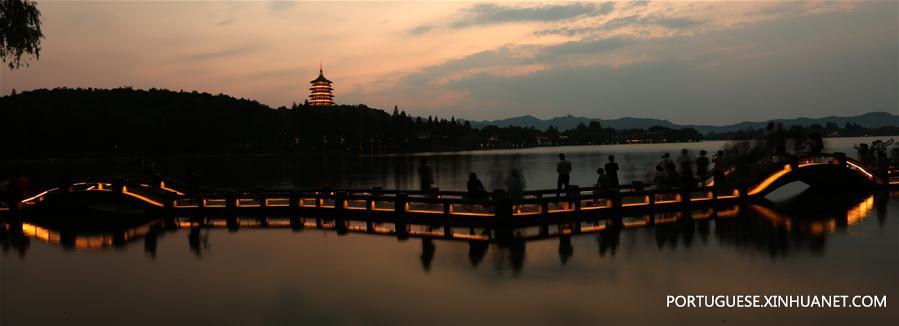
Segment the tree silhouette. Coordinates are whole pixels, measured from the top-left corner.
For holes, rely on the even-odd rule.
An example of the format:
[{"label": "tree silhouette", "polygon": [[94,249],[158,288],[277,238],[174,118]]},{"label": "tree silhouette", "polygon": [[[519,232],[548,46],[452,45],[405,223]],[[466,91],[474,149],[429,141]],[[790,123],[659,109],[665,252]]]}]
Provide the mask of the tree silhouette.
[{"label": "tree silhouette", "polygon": [[0,60],[8,64],[10,69],[16,69],[28,64],[27,58],[31,56],[38,60],[41,49],[40,44],[43,35],[41,28],[41,14],[34,2],[27,0],[0,0]]}]

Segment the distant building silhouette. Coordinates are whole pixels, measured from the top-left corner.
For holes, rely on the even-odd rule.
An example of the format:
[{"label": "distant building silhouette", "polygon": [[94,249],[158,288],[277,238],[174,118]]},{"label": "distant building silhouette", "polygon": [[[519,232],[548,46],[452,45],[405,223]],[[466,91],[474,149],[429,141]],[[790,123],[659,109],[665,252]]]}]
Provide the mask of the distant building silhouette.
[{"label": "distant building silhouette", "polygon": [[323,76],[323,69],[320,65],[320,74],[316,79],[310,82],[312,85],[310,89],[310,93],[308,103],[313,106],[333,106],[336,104],[333,100],[333,89],[331,86],[332,82]]}]

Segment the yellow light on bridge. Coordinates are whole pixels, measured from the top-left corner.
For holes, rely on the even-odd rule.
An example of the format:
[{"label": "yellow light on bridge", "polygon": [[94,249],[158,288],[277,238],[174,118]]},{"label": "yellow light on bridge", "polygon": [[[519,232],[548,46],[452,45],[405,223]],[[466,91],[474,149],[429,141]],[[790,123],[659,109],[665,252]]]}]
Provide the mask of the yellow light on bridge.
[{"label": "yellow light on bridge", "polygon": [[134,193],[128,191],[126,186],[122,186],[122,193],[129,196],[133,197],[158,207],[163,207],[164,205],[163,204],[159,202],[142,195]]},{"label": "yellow light on bridge", "polygon": [[749,195],[755,195],[759,193],[764,190],[780,178],[793,170],[789,165],[785,165],[783,169],[773,174],[764,180],[749,192]]}]

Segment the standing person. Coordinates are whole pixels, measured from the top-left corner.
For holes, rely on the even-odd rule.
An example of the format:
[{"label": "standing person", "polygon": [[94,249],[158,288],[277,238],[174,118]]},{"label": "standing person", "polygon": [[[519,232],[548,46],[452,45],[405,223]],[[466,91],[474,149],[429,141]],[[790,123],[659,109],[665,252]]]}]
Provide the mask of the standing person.
[{"label": "standing person", "polygon": [[778,122],[775,127],[774,135],[775,143],[775,153],[778,157],[783,158],[786,154],[786,133],[782,124]]},{"label": "standing person", "polygon": [[560,153],[558,156],[560,161],[557,163],[556,172],[558,173],[557,186],[557,191],[556,196],[559,196],[563,187],[567,191],[569,187],[570,177],[570,171],[572,170],[572,166],[570,162],[565,159],[565,155]]},{"label": "standing person", "polygon": [[433,172],[431,168],[427,164],[427,159],[423,157],[420,161],[420,164],[417,171],[419,176],[420,186],[421,192],[426,193],[430,192],[433,182]]},{"label": "standing person", "polygon": [[471,171],[467,184],[468,195],[470,200],[482,200],[487,198],[487,193],[481,181],[477,177],[476,173],[472,172]]},{"label": "standing person", "polygon": [[823,139],[819,132],[813,132],[809,135],[810,145],[810,150],[811,154],[816,156],[820,154],[824,147]]},{"label": "standing person", "polygon": [[857,154],[857,160],[864,162],[868,154],[869,148],[868,144],[864,143],[859,143],[858,145],[854,145],[853,148],[856,150]]},{"label": "standing person", "polygon": [[707,152],[704,150],[700,150],[699,156],[696,161],[697,178],[700,184],[700,186],[704,186],[708,176],[708,170],[710,161],[707,157]]},{"label": "standing person", "polygon": [[775,155],[776,149],[775,151],[776,143],[775,126],[774,122],[768,122],[768,123],[765,129],[765,146],[766,152],[770,159]]},{"label": "standing person", "polygon": [[609,155],[608,158],[609,162],[605,164],[605,171],[608,177],[609,181],[609,188],[614,191],[617,191],[619,187],[619,180],[618,175],[619,167],[617,163],[615,163],[615,159],[613,155]]},{"label": "standing person", "polygon": [[689,157],[687,149],[682,149],[681,154],[678,158],[679,171],[681,179],[680,181],[684,188],[692,188],[695,182],[692,166],[694,161]]},{"label": "standing person", "polygon": [[714,168],[713,175],[714,179],[713,182],[716,187],[722,187],[727,184],[725,172],[728,164],[723,150],[718,150],[714,156],[712,160],[714,164]]},{"label": "standing person", "polygon": [[511,170],[507,179],[506,183],[508,190],[509,195],[512,200],[521,200],[523,197],[523,193],[526,187],[526,183],[522,175],[518,169]]}]

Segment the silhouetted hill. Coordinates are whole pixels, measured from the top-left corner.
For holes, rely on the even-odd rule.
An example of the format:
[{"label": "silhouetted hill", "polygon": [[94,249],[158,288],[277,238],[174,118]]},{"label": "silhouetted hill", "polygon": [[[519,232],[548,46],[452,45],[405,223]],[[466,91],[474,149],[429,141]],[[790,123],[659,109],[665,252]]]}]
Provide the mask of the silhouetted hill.
[{"label": "silhouetted hill", "polygon": [[694,129],[676,130],[665,128],[613,130],[594,123],[578,124],[567,130],[542,131],[532,128],[510,127],[473,128],[469,122],[428,117],[413,117],[395,107],[392,113],[362,105],[341,105],[329,107],[298,105],[274,109],[252,100],[194,92],[178,92],[157,89],[137,90],[130,88],[104,89],[80,89],[59,88],[51,90],[43,89],[0,97],[0,121],[4,121],[4,128],[0,128],[0,138],[10,140],[0,152],[0,159],[101,157],[128,156],[326,151],[393,152],[525,147],[544,145],[571,145],[646,142],[696,141],[702,138]]},{"label": "silhouetted hill", "polygon": [[855,124],[867,128],[878,128],[895,126],[899,126],[899,116],[885,112],[871,112],[860,115],[844,117],[832,116],[820,118],[808,118],[804,117],[789,119],[775,119],[766,121],[750,122],[742,122],[725,126],[710,126],[688,125],[704,133],[713,132],[721,133],[751,129],[758,129],[765,128],[768,122],[773,122],[782,123],[785,127],[798,126],[807,127],[814,124],[825,125],[829,123],[833,123],[839,126],[843,126],[849,123]]},{"label": "silhouetted hill", "polygon": [[816,124],[825,125],[831,122],[843,127],[847,122],[870,128],[877,128],[893,126],[899,126],[899,116],[885,112],[870,112],[858,116],[840,117],[832,116],[820,118],[807,118],[803,117],[792,119],[778,119],[754,122],[743,122],[722,126],[700,125],[678,125],[666,120],[647,118],[637,118],[627,117],[616,119],[597,119],[568,115],[544,120],[528,115],[492,121],[471,121],[472,127],[481,127],[489,125],[504,127],[508,126],[531,127],[544,130],[550,126],[554,126],[560,130],[565,130],[573,128],[582,123],[587,124],[592,121],[598,122],[604,127],[616,129],[645,129],[654,126],[660,126],[673,129],[686,128],[692,128],[702,133],[714,132],[719,133],[764,128],[769,121],[780,122],[786,127],[797,126],[807,127]]},{"label": "silhouetted hill", "polygon": [[397,113],[393,115],[361,105],[354,106],[342,105],[325,109],[305,106],[273,109],[255,101],[205,93],[162,90],[137,90],[129,88],[105,89],[80,89],[58,88],[53,90],[41,89],[0,97],[0,121],[4,121],[4,128],[0,128],[0,138],[11,140],[0,153],[0,158],[67,157],[233,153],[338,150],[412,150],[468,147],[479,142],[476,132],[465,124],[442,120],[426,120]]},{"label": "silhouetted hill", "polygon": [[[587,118],[566,116],[541,122],[543,129],[514,126],[473,128],[469,122],[452,119],[413,117],[395,107],[392,113],[362,105],[341,105],[326,107],[299,105],[274,109],[252,100],[194,92],[178,92],[158,89],[140,90],[129,88],[105,89],[79,89],[59,88],[51,90],[42,89],[0,97],[0,139],[7,139],[0,153],[0,159],[106,157],[136,156],[327,151],[382,152],[402,152],[542,146],[699,141],[705,137],[693,128],[672,128],[673,124],[663,120],[630,118],[582,122]],[[899,134],[899,127],[894,125],[874,130],[850,123],[844,127],[832,123],[810,129],[823,135],[842,135],[846,136]],[[757,130],[709,134],[707,138],[722,139],[761,138],[761,130]],[[864,124],[889,123],[895,116],[881,113],[865,115]],[[534,124],[542,121],[530,116],[512,118],[509,123]],[[790,132],[798,135],[808,131],[790,127]],[[821,120],[808,119],[810,124]],[[559,124],[561,128],[548,128]]]}]

